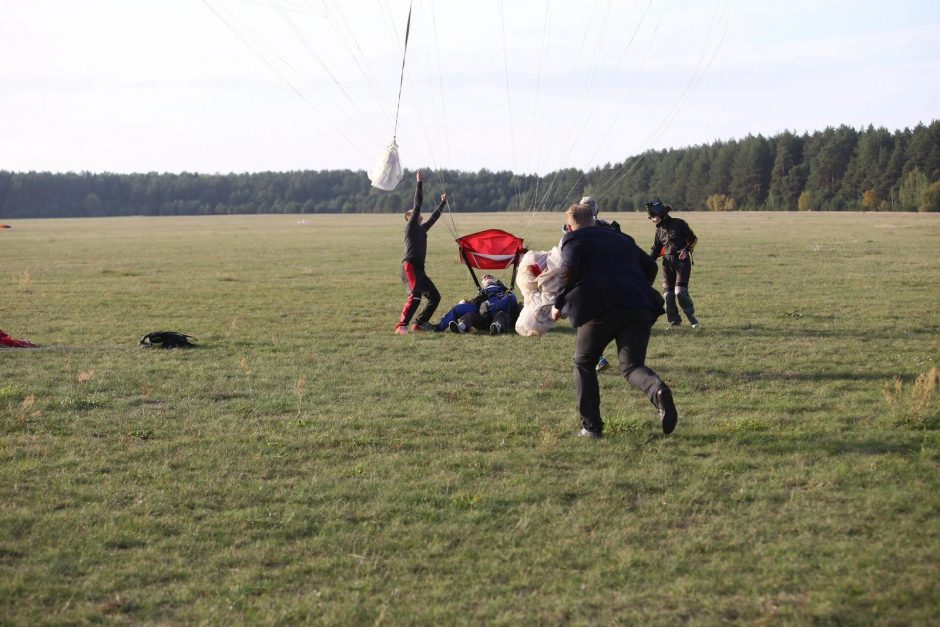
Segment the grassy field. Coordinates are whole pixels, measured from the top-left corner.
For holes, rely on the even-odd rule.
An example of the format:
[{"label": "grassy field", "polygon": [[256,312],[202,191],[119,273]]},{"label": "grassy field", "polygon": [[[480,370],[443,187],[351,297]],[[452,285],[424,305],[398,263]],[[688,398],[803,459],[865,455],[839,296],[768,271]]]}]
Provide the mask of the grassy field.
[{"label": "grassy field", "polygon": [[[700,238],[691,288],[704,328],[667,331],[662,319],[654,330],[648,363],[671,384],[681,416],[675,434],[663,438],[650,403],[613,373],[600,377],[607,439],[587,442],[572,437],[578,427],[571,370],[574,334],[565,323],[542,338],[392,334],[405,295],[398,280],[402,222],[400,216],[277,216],[19,221],[0,235],[0,329],[43,345],[39,350],[0,351],[0,624],[27,625],[89,622],[180,624],[713,624],[718,623],[937,624],[940,611],[940,394],[931,387],[940,350],[940,216],[908,214],[693,214],[685,215]],[[431,230],[428,266],[448,306],[474,288],[443,222]],[[457,216],[461,233],[492,226],[524,234],[531,249],[548,249],[559,240],[561,216]],[[145,351],[135,346],[143,334],[165,328],[193,334],[201,347],[190,351]],[[645,249],[653,230],[640,214],[616,216]]]}]

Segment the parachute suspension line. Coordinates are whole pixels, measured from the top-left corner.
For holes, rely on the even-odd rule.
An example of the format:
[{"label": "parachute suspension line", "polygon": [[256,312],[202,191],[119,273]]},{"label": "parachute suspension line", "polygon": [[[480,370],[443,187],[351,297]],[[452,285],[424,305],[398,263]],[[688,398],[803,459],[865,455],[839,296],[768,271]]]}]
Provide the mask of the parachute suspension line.
[{"label": "parachute suspension line", "polygon": [[[654,0],[649,1],[640,19],[630,36],[617,64],[610,74],[612,78],[623,64],[639,32],[646,20]],[[593,163],[605,142],[606,138],[610,137],[628,102],[624,100],[621,105],[596,148],[587,163]],[[597,110],[596,105],[585,118],[574,142],[570,144],[568,151],[563,158],[562,162],[568,159],[576,146]],[[583,171],[573,183],[571,187],[563,194],[563,198],[573,198],[572,193],[584,179]],[[640,71],[644,67],[649,53],[649,47],[641,60]],[[626,92],[633,93],[637,74],[634,74],[633,80]],[[654,31],[654,40],[659,27],[663,20],[661,19],[657,24]]]},{"label": "parachute suspension line", "polygon": [[706,63],[705,58],[711,43],[713,29],[720,4],[716,4],[715,13],[712,18],[704,46],[695,72],[686,85],[669,116],[661,123],[662,129],[649,143],[659,140],[678,115],[688,100],[692,88],[698,84],[707,72],[724,42],[730,22],[730,14],[731,0],[727,0],[721,16],[716,19],[725,21],[723,29],[713,52]]},{"label": "parachute suspension line", "polygon": [[[500,0],[498,5],[500,16],[501,31],[504,60],[504,68],[507,108],[510,136],[510,144],[513,162],[513,172],[519,172],[519,164],[515,134],[510,82],[510,77],[507,41],[505,19],[505,8],[503,0]],[[524,186],[525,176],[521,180],[517,178],[515,188],[516,196],[523,199],[520,203],[520,209],[524,208],[524,203],[525,193]]]},{"label": "parachute suspension line", "polygon": [[[426,165],[429,165],[436,169],[437,167],[437,160],[435,154],[435,148],[426,124],[420,124],[419,127],[422,132],[424,140],[427,146],[427,151]],[[414,100],[416,109],[421,120],[428,119],[421,105],[422,99],[419,97],[409,73],[408,87]],[[415,143],[409,140],[403,140],[403,145],[407,144],[416,155],[425,154],[421,148]],[[399,110],[405,76],[405,62],[403,56],[402,71],[399,93]],[[411,22],[412,11],[409,9],[409,16],[406,29],[405,50],[407,48]],[[399,117],[399,113],[396,109],[396,126],[395,135],[397,139],[397,128]],[[435,112],[432,106],[432,119]]]},{"label": "parachute suspension line", "polygon": [[[439,166],[434,143],[430,134],[428,124],[420,124],[421,135],[427,147],[427,153],[419,147],[418,143],[408,140],[403,140],[402,144],[410,147],[413,153],[420,156],[426,154],[427,158],[420,158],[431,168],[432,176],[440,185],[443,190],[447,189],[444,169]],[[428,87],[431,95],[432,107],[430,116],[426,115],[421,105],[422,101],[418,96],[412,77],[412,72],[408,71],[408,88],[414,100],[417,112],[421,120],[433,120],[433,125],[436,130],[440,123],[434,93],[433,64],[430,57],[430,47],[425,48],[426,56],[426,66],[428,74]],[[453,199],[449,199],[448,204],[445,209],[450,215],[451,222],[453,223],[453,217],[451,207]],[[403,62],[403,70],[400,85],[399,102],[403,91],[403,87],[405,74]],[[453,228],[452,234],[456,239],[457,235],[455,224],[448,224],[448,229]],[[440,75],[440,63],[438,58],[438,84],[442,85],[443,81]],[[411,13],[409,10],[408,31],[410,31]],[[443,89],[441,89],[441,103],[444,99]],[[420,24],[415,21],[415,29],[419,28]],[[415,14],[414,18],[419,20],[420,14]],[[414,61],[407,67],[414,68]],[[441,135],[438,129],[436,137]],[[436,26],[432,29],[436,32]],[[446,117],[444,123],[446,127]]]},{"label": "parachute suspension line", "polygon": [[[432,1],[431,6],[432,29],[434,40],[435,54],[437,70],[438,86],[440,94],[440,102],[442,115],[446,156],[448,163],[453,163],[451,156],[447,119],[446,99],[444,90],[440,59],[440,54],[435,5]],[[445,210],[450,220],[449,228],[451,233],[455,239],[459,236],[456,223],[454,216],[456,209],[456,203],[452,203],[449,197]],[[444,170],[439,168],[439,173],[442,187],[446,194],[447,188],[447,183],[444,177]]]},{"label": "parachute suspension line", "polygon": [[[606,0],[606,13],[601,20],[600,34],[595,39],[595,44],[588,74],[579,91],[580,96],[574,117],[574,121],[570,126],[565,140],[562,144],[562,153],[560,154],[556,171],[568,162],[575,149],[580,143],[598,107],[597,102],[591,102],[592,93],[596,79],[602,51],[602,43],[605,39],[608,28],[611,23],[612,0]],[[585,40],[593,22],[593,11],[592,18],[585,33]],[[580,176],[575,183],[575,188],[580,180]],[[560,120],[560,116],[556,122],[556,133],[557,125]]]},{"label": "parachute suspension line", "polygon": [[[614,71],[615,72],[621,67],[641,28],[645,22],[654,1],[650,0],[641,18],[631,36]],[[606,140],[610,136],[624,111],[628,102],[624,100],[608,127],[607,131],[602,135],[602,139],[588,161],[593,163]],[[646,48],[637,70],[633,73],[633,77],[627,90],[628,94],[633,92],[639,76],[647,62],[652,45]],[[669,11],[669,4],[655,25],[651,37],[651,42],[655,42],[656,36],[660,28],[665,21]],[[575,181],[570,189],[566,192],[565,197],[571,197],[573,192],[584,177],[583,173]],[[606,189],[592,190],[596,195],[610,190]],[[587,122],[586,120],[581,132],[586,129]]]},{"label": "parachute suspension line", "polygon": [[[393,132],[393,141],[398,141],[397,130],[400,119],[400,107],[404,86],[407,54],[413,11],[413,0],[409,5],[404,42],[402,42],[399,32],[390,16],[391,12],[386,5],[387,0],[377,0],[382,13],[395,37],[403,48],[398,97],[396,107]],[[405,138],[400,141],[401,146],[409,148],[412,153],[420,156],[423,152],[412,140]],[[408,84],[415,101],[415,105],[418,110],[419,117],[424,118],[420,103],[411,80],[409,79]],[[431,152],[430,165],[434,165],[433,150],[426,126],[422,125],[420,127],[424,133],[425,139]]]},{"label": "parachute suspension line", "polygon": [[[384,100],[379,94],[375,86],[376,82],[374,78],[374,74],[362,49],[354,32],[341,8],[341,4],[337,3],[336,8],[336,12],[342,21],[345,32],[341,32],[328,10],[326,14],[326,18],[334,28],[345,45],[365,78],[366,82],[376,101],[386,114],[390,113],[387,108]],[[350,48],[348,42],[352,41],[355,51]]]},{"label": "parachute suspension line", "polygon": [[[289,68],[299,75],[300,73],[275,52],[261,43],[253,44],[250,38],[236,27],[205,0],[201,0],[203,4],[257,56],[278,78],[321,118],[325,117],[318,107],[305,96],[265,55],[261,53],[256,46],[264,47]],[[355,142],[337,126],[333,125],[334,130],[362,155],[367,161],[369,157],[356,142]],[[348,112],[342,111],[349,117]]]},{"label": "parachute suspension line", "polygon": [[[431,98],[432,112],[432,118],[434,125],[434,138],[443,138],[443,144],[445,153],[449,159],[449,142],[447,132],[447,121],[437,33],[436,14],[432,2],[430,15],[433,46],[425,46],[425,53],[428,83],[428,90]],[[434,167],[434,175],[442,191],[447,192],[446,170],[441,167],[435,154],[435,144],[428,138],[428,142]],[[444,221],[455,240],[458,236],[450,198],[443,212],[448,216]],[[437,90],[437,99],[435,95],[435,86]],[[432,51],[435,55],[432,60]]]},{"label": "parachute suspension line", "polygon": [[[505,8],[503,0],[500,0],[498,5],[500,17],[503,53],[506,97],[510,137],[510,146],[512,155],[513,171],[519,172],[519,164],[512,103],[508,48],[507,41],[505,17]],[[520,198],[520,210],[525,207],[525,198],[527,191],[525,184],[525,176],[521,180],[517,177],[515,184],[516,197]]]},{"label": "parachute suspension line", "polygon": [[500,0],[499,5],[502,39],[504,58],[504,70],[506,93],[510,135],[510,142],[513,160],[513,166],[514,170],[518,170],[518,162],[512,110],[512,106],[507,42],[505,22],[504,1]]},{"label": "parachute suspension line", "polygon": [[410,30],[412,11],[413,1],[409,5],[409,9],[406,27],[403,52],[399,91],[396,109],[395,120],[393,135],[393,141],[397,136],[397,130],[400,108],[401,97],[403,81],[404,77],[405,65]]},{"label": "parachute suspension line", "polygon": [[[659,133],[648,138],[646,147],[628,167],[626,160],[621,168],[623,172],[609,179],[597,193],[601,194],[609,191],[625,177],[634,171],[639,164],[643,162],[651,144],[662,136],[677,116],[687,100],[687,96],[692,86],[699,82],[710,67],[723,44],[730,22],[732,0],[719,0],[719,6],[722,1],[727,2],[719,20],[725,20],[724,28],[719,40],[708,61],[699,74],[699,67],[693,75],[693,79],[688,82],[682,96],[677,104],[664,118],[665,125]],[[712,27],[710,26],[702,56],[703,59],[710,43]]]},{"label": "parachute suspension line", "polygon": [[[554,174],[540,197],[536,192],[533,202],[532,214],[530,215],[529,226],[533,221],[535,212],[544,210],[550,206],[554,206],[555,200],[560,191],[559,178],[563,166],[579,141],[587,124],[583,124],[581,131],[572,139],[577,123],[570,125],[567,135],[567,139],[563,145],[569,146],[559,159],[558,167],[553,168]],[[601,35],[595,38],[596,42],[586,78],[578,91],[580,95],[576,111],[575,118],[579,120],[583,117],[581,113],[590,99],[590,92],[593,87],[596,77],[601,54],[601,46],[610,21],[610,15],[612,8],[612,0],[606,0],[606,18],[602,19]],[[598,0],[594,5],[577,53],[576,58],[580,59],[589,35],[596,18],[598,7],[602,2]],[[557,117],[551,136],[553,143],[560,130],[560,117]],[[573,72],[569,80],[568,92],[573,88],[575,75]],[[539,163],[539,169],[544,168],[546,161],[542,159],[540,152]],[[575,182],[572,188],[573,190],[583,177],[582,173]],[[571,195],[569,190],[565,197]]]},{"label": "parachute suspension line", "polygon": [[[545,16],[543,22],[542,41],[539,56],[539,64],[536,84],[535,103],[533,117],[537,126],[539,125],[539,108],[541,97],[541,83],[543,78],[547,45],[550,31],[551,15],[551,1],[546,2]],[[536,179],[536,187],[533,197],[533,206],[532,211],[535,212],[537,205],[538,189],[540,181],[540,177]],[[539,145],[538,154],[536,160],[536,166],[534,169],[537,174],[541,163],[541,145]],[[533,218],[530,217],[530,225]]]},{"label": "parachute suspension line", "polygon": [[[546,4],[545,16],[543,23],[542,42],[539,57],[539,67],[537,77],[536,86],[535,105],[533,114],[533,118],[538,126],[539,112],[539,107],[541,92],[541,83],[543,75],[548,37],[550,29],[551,9],[551,4],[549,0]],[[523,238],[526,236],[534,220],[534,215],[538,205],[538,197],[541,178],[537,170],[541,164],[541,146],[539,146],[539,153],[536,159],[535,175],[536,174],[535,188],[532,195],[532,206],[530,210],[529,218],[523,231]]]},{"label": "parachute suspension line", "polygon": [[[369,119],[356,102],[345,89],[341,83],[328,67],[310,44],[308,40],[297,26],[279,0],[272,0],[273,4],[278,11],[282,19],[294,33],[297,38],[307,50],[340,91],[346,99],[358,113],[360,119]],[[377,133],[378,129],[372,129]]]},{"label": "parachute suspension line", "polygon": [[[554,206],[560,191],[558,179],[565,162],[570,156],[586,128],[587,122],[582,125],[581,131],[572,141],[572,135],[577,126],[577,122],[569,128],[567,139],[565,143],[568,147],[560,158],[557,167],[553,168],[554,173],[552,180],[533,210],[533,218],[535,211],[541,211]],[[590,118],[593,112],[587,116],[582,116],[582,111],[589,99],[590,93],[594,83],[600,58],[601,46],[607,27],[610,22],[611,0],[606,0],[607,7],[606,18],[602,20],[601,32],[600,36],[595,38],[596,43],[587,78],[579,91],[580,95],[575,116],[576,121],[585,117]],[[579,60],[589,33],[594,22],[597,4],[595,4],[576,57]],[[575,181],[572,187],[562,198],[569,197],[583,177],[583,172]],[[559,118],[552,133],[552,137],[558,134],[560,118]],[[573,84],[573,80],[569,80],[569,88]]]},{"label": "parachute suspension line", "polygon": [[[600,35],[594,37],[595,44],[586,77],[577,89],[578,100],[574,115],[570,117],[575,121],[568,128],[566,140],[560,144],[562,150],[553,171],[562,168],[577,144],[586,126],[586,121],[582,127],[582,131],[575,137],[575,132],[579,122],[587,117],[582,113],[591,98],[591,92],[596,77],[601,55],[602,43],[609,25],[612,0],[595,0],[591,13],[579,45],[577,53],[574,57],[577,61],[574,65],[578,69],[582,66],[581,59],[589,34],[593,31],[599,2],[604,1],[607,7],[606,18],[601,18]],[[555,145],[555,138],[559,136],[562,116],[555,116],[555,124],[550,136],[549,146]],[[575,79],[578,74],[577,70],[571,72],[565,92],[569,93],[575,91]],[[547,155],[545,161],[540,161],[538,169],[544,169],[549,160]]]}]

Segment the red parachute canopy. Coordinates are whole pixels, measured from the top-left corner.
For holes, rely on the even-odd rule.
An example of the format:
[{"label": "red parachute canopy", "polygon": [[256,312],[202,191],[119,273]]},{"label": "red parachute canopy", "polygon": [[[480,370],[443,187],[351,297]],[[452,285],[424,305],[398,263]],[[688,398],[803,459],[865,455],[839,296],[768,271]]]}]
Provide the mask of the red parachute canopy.
[{"label": "red parachute canopy", "polygon": [[481,269],[504,269],[512,265],[516,265],[525,251],[524,240],[502,230],[496,229],[489,229],[461,237],[456,240],[462,257],[469,267]]},{"label": "red parachute canopy", "polygon": [[486,270],[495,269],[505,269],[512,265],[513,271],[509,288],[513,287],[518,263],[525,252],[524,240],[500,229],[489,229],[458,238],[457,241],[461,257],[467,266],[474,281],[479,289],[480,284],[473,270],[474,268]]}]

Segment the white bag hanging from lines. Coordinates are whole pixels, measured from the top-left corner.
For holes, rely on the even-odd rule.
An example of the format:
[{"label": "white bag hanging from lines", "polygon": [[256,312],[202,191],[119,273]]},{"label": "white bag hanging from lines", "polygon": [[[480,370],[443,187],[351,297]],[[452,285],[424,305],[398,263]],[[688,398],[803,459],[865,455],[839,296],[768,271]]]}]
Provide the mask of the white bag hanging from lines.
[{"label": "white bag hanging from lines", "polygon": [[399,160],[398,147],[394,138],[380,160],[369,173],[369,177],[373,187],[386,191],[392,191],[403,178],[403,172]]}]

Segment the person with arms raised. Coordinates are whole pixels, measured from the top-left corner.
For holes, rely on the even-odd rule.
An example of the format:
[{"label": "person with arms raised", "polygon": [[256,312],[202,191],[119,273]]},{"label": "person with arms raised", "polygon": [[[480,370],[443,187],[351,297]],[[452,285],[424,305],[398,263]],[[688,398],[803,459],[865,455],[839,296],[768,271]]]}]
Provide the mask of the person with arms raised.
[{"label": "person with arms raised", "polygon": [[425,261],[427,249],[427,233],[439,218],[447,201],[447,194],[441,194],[441,203],[426,221],[421,212],[423,197],[423,173],[419,170],[416,174],[416,189],[413,208],[405,213],[406,224],[404,234],[404,256],[402,262],[402,280],[408,290],[409,294],[402,311],[400,319],[395,328],[397,334],[404,335],[408,333],[410,321],[420,305],[422,297],[426,300],[425,306],[411,327],[411,331],[423,331],[432,330],[429,321],[441,300],[441,295],[425,270]]}]

